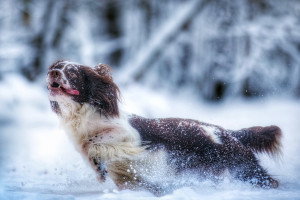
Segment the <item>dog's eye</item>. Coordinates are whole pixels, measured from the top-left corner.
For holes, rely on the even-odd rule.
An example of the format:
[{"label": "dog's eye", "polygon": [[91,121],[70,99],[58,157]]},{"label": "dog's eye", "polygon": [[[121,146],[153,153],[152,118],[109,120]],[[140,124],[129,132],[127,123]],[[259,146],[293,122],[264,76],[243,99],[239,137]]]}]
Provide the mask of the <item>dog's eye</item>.
[{"label": "dog's eye", "polygon": [[70,75],[71,78],[77,78],[77,75],[76,74],[71,72]]}]

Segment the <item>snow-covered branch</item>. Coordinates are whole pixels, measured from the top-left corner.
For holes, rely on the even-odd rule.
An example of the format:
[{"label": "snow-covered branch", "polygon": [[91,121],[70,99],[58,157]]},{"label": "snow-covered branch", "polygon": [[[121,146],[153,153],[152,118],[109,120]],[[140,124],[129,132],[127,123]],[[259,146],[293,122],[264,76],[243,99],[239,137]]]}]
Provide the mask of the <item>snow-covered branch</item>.
[{"label": "snow-covered branch", "polygon": [[180,5],[171,15],[170,13],[170,18],[165,21],[156,31],[151,38],[142,45],[140,49],[135,56],[128,60],[128,61],[122,68],[119,73],[119,79],[123,82],[129,82],[133,80],[138,80],[142,78],[147,70],[150,66],[151,61],[163,50],[165,46],[175,38],[180,33],[183,26],[191,21],[195,15],[197,15],[206,4],[208,0],[195,0],[191,1],[187,1],[184,5]]}]

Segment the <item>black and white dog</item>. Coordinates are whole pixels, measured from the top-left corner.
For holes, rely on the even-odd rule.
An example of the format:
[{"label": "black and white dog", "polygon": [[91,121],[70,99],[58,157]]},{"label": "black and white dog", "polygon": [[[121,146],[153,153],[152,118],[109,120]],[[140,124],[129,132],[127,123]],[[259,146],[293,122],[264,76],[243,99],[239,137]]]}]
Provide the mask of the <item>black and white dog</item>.
[{"label": "black and white dog", "polygon": [[189,119],[172,118],[154,119],[149,119],[134,115],[128,115],[119,110],[119,89],[113,81],[111,74],[111,69],[108,65],[100,64],[93,68],[76,63],[65,61],[58,61],[50,66],[47,78],[49,97],[53,111],[57,114],[70,138],[74,143],[77,149],[96,171],[99,181],[104,181],[108,175],[120,189],[127,188],[132,189],[144,187],[155,191],[148,178],[155,163],[159,163],[162,169],[167,168],[171,175],[175,176],[186,170],[192,170],[201,175],[209,174],[214,177],[220,175],[227,169],[233,178],[247,182],[265,188],[278,188],[279,182],[275,180],[260,165],[254,153],[259,152],[265,152],[271,154],[280,152],[281,129],[276,126],[246,128],[241,130],[235,131],[228,130],[221,127]]}]

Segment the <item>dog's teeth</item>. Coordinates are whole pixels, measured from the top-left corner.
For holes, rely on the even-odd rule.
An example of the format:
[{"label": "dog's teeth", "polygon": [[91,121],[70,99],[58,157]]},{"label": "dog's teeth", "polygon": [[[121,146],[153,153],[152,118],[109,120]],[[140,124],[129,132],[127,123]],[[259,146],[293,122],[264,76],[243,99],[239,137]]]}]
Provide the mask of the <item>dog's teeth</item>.
[{"label": "dog's teeth", "polygon": [[60,85],[57,87],[60,88],[62,86]]}]

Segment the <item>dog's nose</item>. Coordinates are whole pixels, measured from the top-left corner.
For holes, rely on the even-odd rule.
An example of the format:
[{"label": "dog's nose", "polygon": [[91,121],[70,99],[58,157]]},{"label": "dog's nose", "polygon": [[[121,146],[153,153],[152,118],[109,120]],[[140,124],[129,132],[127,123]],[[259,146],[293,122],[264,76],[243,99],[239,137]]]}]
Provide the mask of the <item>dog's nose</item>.
[{"label": "dog's nose", "polygon": [[55,79],[60,79],[62,76],[61,72],[57,70],[51,70],[49,73],[50,76]]}]

